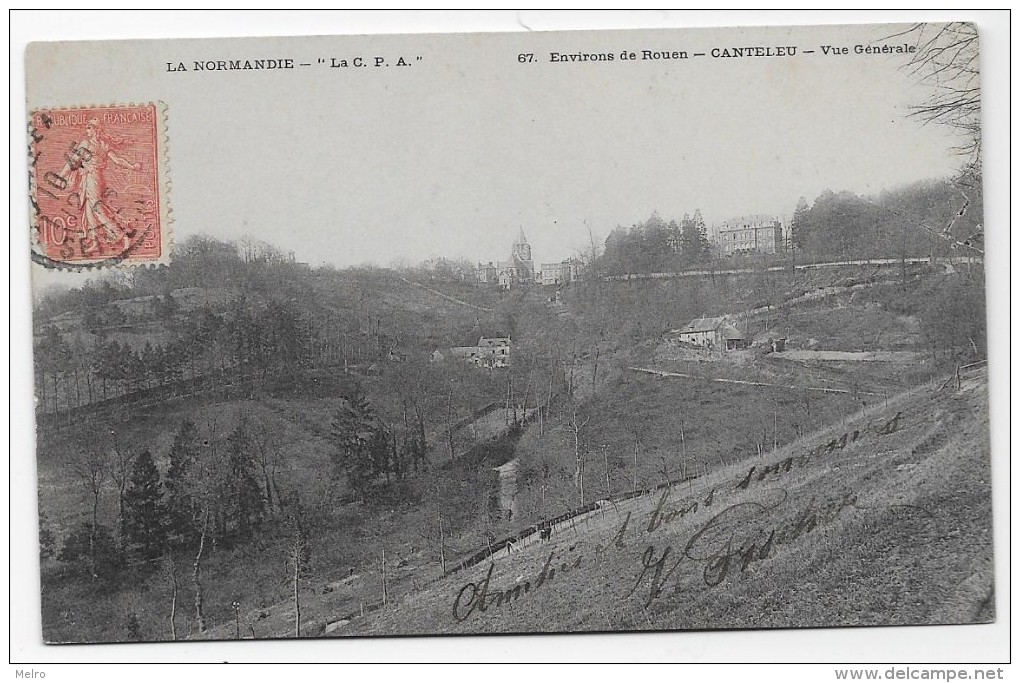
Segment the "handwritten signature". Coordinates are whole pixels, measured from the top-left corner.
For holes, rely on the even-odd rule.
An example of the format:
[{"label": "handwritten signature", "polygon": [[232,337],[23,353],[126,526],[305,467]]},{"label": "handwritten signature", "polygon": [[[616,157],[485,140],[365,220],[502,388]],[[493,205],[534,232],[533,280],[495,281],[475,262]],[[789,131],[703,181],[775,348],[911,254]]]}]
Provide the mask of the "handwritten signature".
[{"label": "handwritten signature", "polygon": [[[779,517],[789,495],[783,488],[768,488],[759,490],[760,500],[738,502],[725,507],[706,522],[690,537],[679,553],[668,544],[660,551],[650,543],[642,554],[637,575],[625,598],[646,587],[644,606],[648,607],[662,595],[668,582],[674,580],[673,591],[678,593],[685,585],[680,569],[687,567],[700,572],[703,585],[711,588],[769,558],[777,547],[790,543],[832,523],[849,508],[865,512],[878,509],[859,505],[857,494],[847,489],[833,499],[819,501],[814,497],[790,514]],[[561,556],[554,552],[549,554],[540,572],[529,579],[520,576],[512,587],[500,589],[491,585],[494,563],[490,564],[484,579],[461,586],[453,605],[453,618],[461,623],[475,613],[510,604],[549,585],[554,577],[581,568],[583,555]],[[902,413],[897,413],[893,418],[881,424],[846,433],[797,457],[789,457],[764,466],[754,466],[734,485],[732,491],[748,490],[753,482],[775,482],[793,470],[855,442],[870,431],[882,437],[899,430]],[[714,487],[702,501],[683,501],[669,505],[672,490],[667,487],[663,491],[646,525],[636,530],[636,534],[651,533],[677,520],[686,520],[713,507],[717,493]],[[609,550],[623,547],[632,515],[628,512],[622,524],[607,545],[595,544],[595,563]],[[571,546],[567,554],[573,553],[577,546]],[[926,509],[916,509],[930,516]],[[890,507],[915,507],[895,505]]]},{"label": "handwritten signature", "polygon": [[[659,555],[655,546],[650,544],[643,553],[637,578],[627,595],[632,595],[646,582],[648,587],[645,607],[651,605],[662,593],[665,585],[685,563],[700,566],[703,583],[709,587],[717,586],[735,571],[743,572],[754,563],[767,559],[776,547],[793,541],[835,521],[845,509],[856,507],[857,495],[850,491],[844,492],[841,497],[821,503],[812,500],[780,524],[770,525],[763,522],[769,513],[780,508],[788,496],[781,488],[768,491],[774,499],[763,502],[740,502],[727,507],[713,517],[692,535],[678,556],[674,554],[672,546],[666,546]],[[680,590],[681,584],[678,580],[674,590]]]}]

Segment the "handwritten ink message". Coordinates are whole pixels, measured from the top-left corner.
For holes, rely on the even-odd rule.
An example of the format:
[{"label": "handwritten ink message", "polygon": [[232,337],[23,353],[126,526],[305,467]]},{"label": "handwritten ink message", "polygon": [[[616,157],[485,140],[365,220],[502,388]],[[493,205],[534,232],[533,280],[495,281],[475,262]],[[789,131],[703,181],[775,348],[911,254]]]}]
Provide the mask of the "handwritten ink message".
[{"label": "handwritten ink message", "polygon": [[[872,434],[883,437],[901,429],[902,412],[887,421],[845,433],[794,457],[783,458],[767,465],[755,465],[729,485],[715,486],[703,497],[673,500],[674,488],[664,487],[646,521],[633,519],[629,511],[606,545],[595,544],[593,556],[584,554],[576,543],[564,551],[550,551],[539,571],[520,576],[511,587],[499,587],[492,582],[496,563],[490,562],[483,578],[463,584],[455,596],[451,613],[457,622],[542,594],[555,581],[563,586],[572,580],[565,577],[585,566],[598,564],[608,553],[644,546],[624,597],[640,596],[645,609],[668,593],[678,594],[686,590],[710,590],[742,574],[756,564],[769,560],[781,546],[790,544],[830,525],[851,510],[866,514],[883,508],[859,506],[857,493],[846,487],[830,499],[809,498],[806,503],[793,504],[788,490],[775,487],[788,475]],[[678,543],[657,545],[644,538],[682,522],[691,522],[696,515],[703,518],[706,512],[715,513]],[[722,504],[725,498],[755,496],[755,499]]]}]

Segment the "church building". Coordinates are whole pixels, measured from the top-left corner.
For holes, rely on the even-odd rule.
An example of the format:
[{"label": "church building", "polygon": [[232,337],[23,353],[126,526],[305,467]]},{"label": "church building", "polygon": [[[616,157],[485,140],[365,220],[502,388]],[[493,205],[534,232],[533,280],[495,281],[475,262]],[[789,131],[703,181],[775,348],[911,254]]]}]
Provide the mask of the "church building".
[{"label": "church building", "polygon": [[490,262],[486,264],[479,264],[476,270],[476,277],[480,282],[491,283],[497,283],[508,290],[513,285],[536,281],[536,273],[530,245],[521,227],[517,237],[511,247],[510,259],[506,261]]}]

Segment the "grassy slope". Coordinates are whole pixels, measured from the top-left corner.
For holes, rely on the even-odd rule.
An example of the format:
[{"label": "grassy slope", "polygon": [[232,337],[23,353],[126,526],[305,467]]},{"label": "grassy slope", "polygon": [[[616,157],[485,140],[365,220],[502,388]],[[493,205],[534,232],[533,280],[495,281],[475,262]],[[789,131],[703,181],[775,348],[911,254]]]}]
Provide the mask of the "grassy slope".
[{"label": "grassy slope", "polygon": [[[487,562],[357,620],[339,633],[365,635],[381,634],[727,628],[967,622],[992,620],[991,516],[986,378],[966,380],[961,391],[924,388],[905,393],[882,408],[822,430],[763,458],[722,468],[694,484],[672,491],[665,508],[673,511],[700,501],[699,508],[648,531],[648,525],[660,495],[644,496],[557,532],[548,544],[536,543],[493,561],[486,611],[473,610],[462,622],[454,618],[453,605],[462,586],[483,581],[490,567]],[[791,471],[770,472],[762,482],[753,477],[747,490],[737,489],[752,464],[760,468],[795,457]],[[857,440],[829,454],[817,454],[816,447],[855,429],[861,432]],[[756,557],[742,571],[740,557],[726,555],[727,541],[732,549],[754,542]],[[530,581],[532,590],[498,606],[494,594]],[[669,547],[657,595],[653,595],[654,564]],[[538,578],[549,555],[556,574],[539,588]],[[772,528],[787,536],[763,553],[764,539]],[[877,432],[899,412],[898,430],[886,435]],[[630,518],[619,548],[611,542],[629,512]],[[474,588],[468,587],[460,605],[467,607]],[[713,490],[711,507],[704,503]]]},{"label": "grassy slope", "polygon": [[[242,415],[270,429],[279,463],[278,484],[285,489],[300,489],[305,500],[314,504],[324,496],[330,470],[330,427],[342,383],[333,371],[324,371],[310,384],[281,393],[261,392],[250,400],[223,399],[215,396],[187,397],[163,406],[124,414],[122,422],[103,425],[117,430],[121,447],[136,453],[146,448],[152,452],[161,471],[166,472],[173,436],[183,418],[192,419],[202,432],[227,436]],[[123,640],[128,614],[137,613],[145,636],[160,639],[168,637],[167,617],[170,601],[170,580],[160,573],[124,579],[134,590],[111,593],[61,576],[59,563],[48,559],[43,569],[49,580],[43,595],[44,634],[48,641]],[[206,557],[206,612],[210,624],[232,621],[231,603],[235,598],[256,614],[286,597],[285,571],[286,551],[282,543],[269,540],[249,548],[212,548]],[[321,531],[314,540],[313,573],[327,582],[345,574],[348,567],[374,563],[374,547],[383,535],[417,565],[437,561],[422,549],[420,512],[362,511],[346,506],[332,531]],[[436,334],[447,346],[469,333],[479,313],[402,282],[395,275],[372,271],[349,276],[351,286],[370,291],[390,319],[408,321],[412,326],[432,319]],[[80,485],[68,467],[74,456],[72,435],[63,426],[59,433],[41,435],[37,452],[38,481],[41,504],[59,547],[69,530],[89,515]],[[391,424],[399,422],[400,406],[387,384],[390,368],[384,364],[381,375],[361,377],[367,396]],[[179,557],[178,635],[185,637],[192,628],[191,558]],[[489,403],[486,376],[469,373],[458,386],[462,413]],[[470,547],[479,541],[474,536],[461,539],[468,518],[474,511],[474,504],[446,514],[452,545]],[[108,480],[100,511],[100,523],[114,526],[117,513],[115,492]],[[479,305],[492,305],[499,295],[471,287],[453,288],[449,291],[463,300],[477,300]],[[230,292],[188,290],[187,309],[195,302],[229,300]],[[129,340],[140,345],[166,333],[154,323]],[[443,485],[473,490],[475,472],[461,473]],[[440,439],[430,429],[429,440],[436,443],[433,462],[442,462],[445,456]],[[342,302],[345,294],[323,288],[321,303]]]},{"label": "grassy slope", "polygon": [[320,306],[327,316],[339,314],[370,323],[378,318],[382,323],[381,332],[397,340],[401,349],[411,353],[430,353],[433,349],[475,343],[480,333],[490,333],[499,326],[494,313],[480,309],[496,309],[502,299],[501,294],[492,288],[460,283],[425,283],[426,287],[436,290],[471,305],[462,305],[401,279],[397,273],[382,270],[342,272],[332,277],[317,277],[312,284]]},{"label": "grassy slope", "polygon": [[[584,409],[592,418],[583,448],[606,446],[610,470],[610,487],[615,493],[631,488],[633,480],[633,443],[639,440],[638,486],[649,486],[661,481],[664,463],[670,477],[681,475],[684,465],[677,416],[684,413],[689,471],[708,465],[712,468],[751,456],[764,428],[769,444],[773,437],[773,401],[777,401],[780,444],[796,439],[796,428],[838,421],[860,407],[862,397],[811,393],[806,403],[801,392],[715,384],[694,380],[662,380],[620,371],[629,361],[640,359],[641,352],[629,351],[603,360],[599,396]],[[562,424],[568,417],[561,413],[549,421],[544,437],[533,426],[522,439],[516,452],[522,463],[514,528],[564,512],[564,502],[573,500],[573,444]],[[873,367],[794,363],[765,357],[751,360],[737,368],[719,364],[684,364],[671,368],[711,376],[721,376],[802,385],[852,387],[855,383],[863,389],[892,395],[930,375],[925,368]],[[381,598],[381,572],[376,567],[337,587],[328,598],[305,598],[305,634],[313,634],[327,622],[355,610],[362,599],[368,605]],[[415,570],[414,563],[400,567],[394,561],[389,566],[390,600],[413,589],[413,581],[434,579],[438,567],[432,566],[424,574]],[[285,635],[294,627],[290,604],[277,604],[257,626],[260,633]],[[597,448],[586,464],[586,501],[605,494],[604,466]],[[448,558],[467,554],[485,542],[470,532],[448,546]],[[497,536],[512,529],[505,524],[491,531]],[[552,465],[548,479],[541,476],[544,462]],[[212,636],[231,637],[226,626]],[[809,314],[825,315],[828,309],[815,307]],[[864,397],[871,404],[883,401],[879,397]],[[547,496],[550,505],[539,502]]]},{"label": "grassy slope", "polygon": [[[411,590],[411,570],[426,567],[425,579],[436,575],[438,562],[421,531],[421,513],[405,511],[362,511],[346,510],[342,526],[315,539],[314,590],[324,597],[309,599],[308,618],[320,626],[331,617],[351,611],[360,599],[378,600],[381,580],[372,550],[384,540],[391,551],[391,598]],[[690,453],[723,456],[722,461],[749,455],[762,426],[771,427],[772,409],[767,404],[746,410],[748,394],[720,396],[714,389],[649,378],[629,378],[613,387],[619,406],[636,400],[654,402],[656,409],[639,411],[643,420],[635,425],[647,453],[675,458],[679,450],[674,419],[677,407],[698,404],[707,413],[723,411],[728,405],[739,406],[740,429],[731,428],[732,410],[687,431]],[[169,447],[170,432],[184,413],[221,415],[227,432],[239,411],[248,410],[274,427],[288,456],[288,473],[299,482],[321,487],[323,468],[328,465],[323,429],[328,429],[329,400],[289,397],[254,401],[202,402],[156,416],[132,416],[131,432],[162,458]],[[259,635],[288,635],[286,597],[284,549],[273,546],[249,549],[218,549],[209,557],[207,608],[210,621],[224,626],[210,635],[233,636],[231,600],[240,598],[244,606],[243,623],[255,625]],[[80,587],[57,585],[43,596],[48,638],[123,638],[124,616],[132,611],[151,612],[150,637],[166,637],[165,614],[169,599],[169,582],[157,574],[140,582],[137,594],[122,592],[114,596],[87,595],[88,608],[77,608],[82,604]],[[387,276],[373,274],[358,285],[386,293],[387,306],[409,313],[415,322],[436,327],[415,340],[425,348],[463,333],[468,338],[480,314]],[[444,503],[459,504],[461,509],[443,511],[454,528],[448,529],[449,554],[458,558],[485,543],[468,524],[482,515],[485,482],[477,481],[476,472],[460,472],[445,482]],[[39,473],[44,505],[58,533],[80,518],[81,501],[74,482],[58,473],[64,454],[39,448]],[[626,421],[617,404],[598,407],[592,443],[611,444],[612,490],[630,488],[632,443],[611,441],[623,433],[611,420]],[[795,415],[780,421],[780,442],[793,439],[792,423],[817,425],[853,408],[835,398],[824,412],[813,402],[811,421]],[[572,446],[560,432],[528,446],[526,435],[522,448],[572,454]],[[191,567],[183,564],[178,627],[184,632],[191,598],[186,573]],[[486,306],[499,306],[498,297],[487,291],[470,300],[472,288],[451,287],[448,294]],[[659,480],[654,456],[640,461],[639,484],[645,487]],[[328,593],[321,592],[346,574],[348,566],[357,566],[359,578]],[[601,473],[594,469],[587,480],[595,493],[603,487]],[[104,518],[113,520],[112,496],[107,494]],[[231,569],[240,566],[250,569],[240,582]],[[759,363],[756,372],[784,374]],[[278,607],[268,619],[257,619],[271,605]],[[640,551],[632,549],[632,560],[640,559]],[[679,474],[673,460],[670,477]],[[568,490],[569,473],[560,482]],[[534,487],[524,495],[538,496]],[[587,628],[608,628],[595,623]]]}]

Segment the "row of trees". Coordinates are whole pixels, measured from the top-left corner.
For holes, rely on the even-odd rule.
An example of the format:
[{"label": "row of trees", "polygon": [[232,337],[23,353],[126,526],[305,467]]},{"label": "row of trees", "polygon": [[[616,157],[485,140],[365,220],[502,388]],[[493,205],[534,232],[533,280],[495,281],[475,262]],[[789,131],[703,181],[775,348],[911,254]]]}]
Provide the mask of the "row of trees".
[{"label": "row of trees", "polygon": [[333,476],[335,481],[343,475],[349,488],[364,502],[380,476],[384,477],[388,485],[392,480],[401,481],[411,470],[416,474],[427,469],[427,448],[424,419],[416,420],[413,426],[406,423],[399,444],[397,430],[386,424],[377,414],[373,406],[359,390],[355,389],[349,396],[343,398],[332,422],[331,437],[333,444]]},{"label": "row of trees", "polygon": [[[205,630],[203,565],[212,547],[250,543],[268,536],[282,540],[297,601],[299,584],[308,576],[311,547],[308,538],[308,519],[298,491],[277,479],[281,462],[272,430],[243,414],[225,437],[212,417],[201,427],[186,419],[181,422],[174,436],[164,474],[149,450],[126,446],[116,431],[105,432],[92,423],[84,425],[75,443],[75,455],[70,467],[77,477],[86,503],[85,518],[68,533],[59,550],[44,511],[40,511],[40,552],[43,559],[53,557],[83,580],[106,590],[123,588],[163,567],[172,586],[171,623],[172,638],[176,639],[178,567],[183,555],[191,563],[195,621],[200,632]],[[116,518],[113,525],[103,518],[104,500],[111,492],[117,497]],[[137,615],[128,617],[138,631]]]},{"label": "row of trees", "polygon": [[617,227],[607,237],[599,265],[601,273],[610,275],[628,273],[656,272],[674,270],[703,261],[710,256],[710,245],[706,224],[699,209],[692,216],[686,213],[678,223],[674,218],[667,222],[656,211],[644,222],[635,224],[629,228]]},{"label": "row of trees", "polygon": [[[293,296],[302,286],[295,274],[308,270],[287,254],[266,242],[245,238],[237,242],[221,240],[205,236],[193,236],[175,245],[172,264],[154,268],[110,270],[78,287],[63,291],[49,291],[35,304],[36,320],[45,320],[65,312],[99,312],[112,302],[137,297],[153,296],[149,310],[144,312],[144,317],[151,319],[163,318],[176,312],[175,303],[169,293],[182,289],[211,287],[264,294]],[[124,323],[116,313],[108,309],[98,315],[112,325]]]},{"label": "row of trees", "polygon": [[956,253],[969,256],[978,253],[965,247],[968,240],[974,243],[979,232],[982,210],[980,188],[965,194],[957,183],[948,180],[928,180],[872,197],[859,196],[849,192],[824,191],[810,204],[802,197],[798,202],[790,224],[791,242],[797,249],[822,258],[850,259],[911,256],[944,256]]},{"label": "row of trees", "polygon": [[[276,479],[279,465],[270,431],[243,416],[225,439],[201,435],[193,421],[183,420],[173,439],[166,474],[162,476],[150,451],[127,446],[115,430],[104,430],[92,421],[82,426],[71,465],[87,504],[88,516],[66,541],[58,559],[82,563],[92,577],[109,576],[128,563],[143,563],[155,560],[169,550],[191,547],[209,535],[223,541],[248,541],[267,518],[283,510],[285,498]],[[101,521],[102,501],[111,488],[117,500],[115,532]],[[209,424],[208,432],[216,434],[216,424]]]},{"label": "row of trees", "polygon": [[[89,517],[72,530],[65,540],[57,556],[59,560],[76,567],[92,579],[111,580],[127,565],[150,561],[161,556],[166,547],[166,513],[160,477],[150,452],[146,450],[128,462],[114,464],[98,453],[84,453],[74,466],[89,504]],[[107,482],[112,480],[119,490],[117,532],[99,521],[100,504]],[[44,559],[54,554],[54,539],[51,531],[43,525],[41,537],[41,554]],[[118,471],[116,466],[128,466]],[[40,521],[45,524],[44,515]]]},{"label": "row of trees", "polygon": [[403,263],[394,264],[398,269],[409,273],[417,279],[438,282],[472,282],[476,281],[475,264],[465,259],[453,259],[442,257],[431,257],[422,261],[416,266],[409,266]]},{"label": "row of trees", "polygon": [[[103,333],[91,339],[78,330],[72,335],[64,334],[53,323],[44,327],[34,340],[35,375],[42,413],[85,405],[135,391],[232,371],[264,381],[273,376],[292,376],[297,369],[317,365],[349,364],[382,357],[392,344],[385,333],[366,334],[350,333],[337,320],[325,319],[314,322],[295,302],[273,299],[262,302],[240,296],[222,306],[202,305],[183,316],[164,322],[164,333],[150,337],[139,347]],[[161,337],[169,339],[163,344],[155,341]]]},{"label": "row of trees", "polygon": [[[177,571],[182,559],[191,565],[196,622],[200,631],[205,629],[203,567],[211,549],[282,541],[295,589],[295,609],[299,611],[299,585],[310,574],[311,522],[301,501],[313,494],[288,476],[279,476],[290,467],[281,460],[278,432],[271,425],[242,413],[228,432],[209,414],[198,424],[185,418],[174,433],[163,472],[143,442],[128,443],[129,437],[89,422],[77,430],[70,469],[76,475],[87,503],[82,521],[63,538],[59,550],[44,514],[40,514],[42,557],[54,557],[84,580],[107,590],[131,585],[132,577],[148,575],[160,567],[170,573],[176,610]],[[412,366],[406,373],[392,375],[387,382],[402,402],[403,425],[375,407],[357,383],[338,401],[329,433],[333,471],[316,513],[329,515],[338,492],[345,491],[365,503],[389,486],[398,487],[408,478],[425,474],[430,469],[426,441],[426,423],[439,405],[431,382],[442,374],[427,365]]]},{"label": "row of trees", "polygon": [[34,358],[41,408],[44,413],[58,409],[60,402],[65,407],[83,405],[131,391],[164,384],[180,378],[188,359],[187,344],[180,340],[167,346],[154,345],[149,339],[141,349],[133,349],[129,344],[113,339],[100,340],[89,347],[79,334],[68,342],[50,325],[36,341]]},{"label": "row of trees", "polygon": [[[801,254],[798,258],[843,259],[889,258],[916,256],[979,255],[982,234],[981,219],[983,209],[980,182],[968,176],[955,179],[927,180],[872,196],[862,196],[846,191],[824,191],[810,203],[803,197],[798,201],[789,226],[789,242],[783,246]],[[712,258],[713,252],[701,214],[697,210],[693,217],[686,215],[679,221],[666,221],[657,213],[628,229],[618,227],[609,234],[594,270],[604,275],[676,271],[695,266]]]}]

